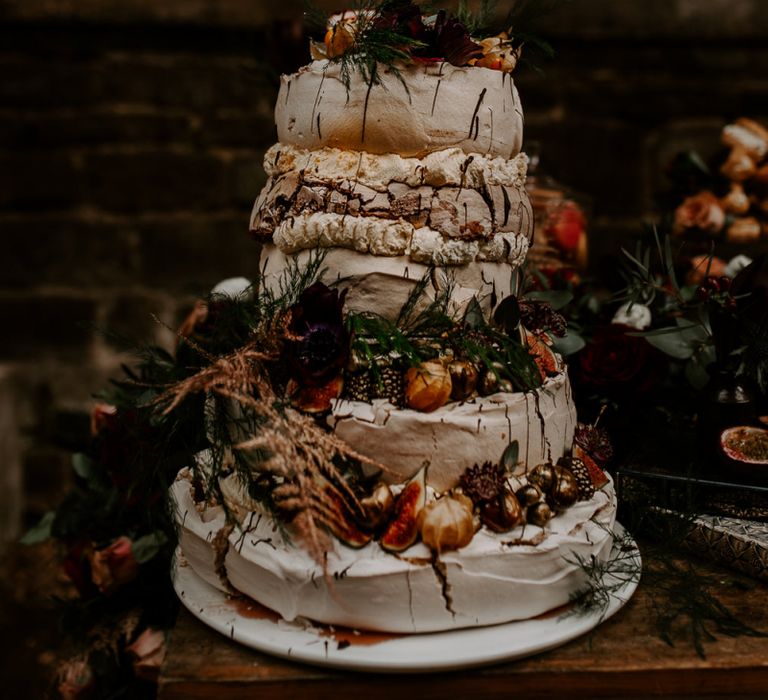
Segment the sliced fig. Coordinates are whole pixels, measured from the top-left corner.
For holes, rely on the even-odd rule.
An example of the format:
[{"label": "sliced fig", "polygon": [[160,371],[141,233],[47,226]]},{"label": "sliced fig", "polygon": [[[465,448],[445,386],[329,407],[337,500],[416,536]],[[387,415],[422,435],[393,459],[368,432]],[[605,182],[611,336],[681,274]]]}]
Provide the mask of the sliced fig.
[{"label": "sliced fig", "polygon": [[599,489],[606,485],[609,481],[608,477],[604,471],[600,468],[595,460],[581,447],[575,444],[573,447],[573,458],[581,460],[584,464],[589,473],[591,479],[595,489]]},{"label": "sliced fig", "polygon": [[348,502],[341,491],[328,482],[323,485],[323,497],[327,504],[331,504],[327,508],[327,513],[323,520],[326,527],[335,537],[348,546],[355,548],[361,548],[372,540],[373,534],[360,528],[357,523],[353,508]]},{"label": "sliced fig", "polygon": [[526,342],[529,353],[533,356],[535,362],[540,372],[542,380],[559,373],[560,369],[560,364],[554,352],[547,343],[544,336],[536,335],[526,330]]},{"label": "sliced fig", "polygon": [[384,483],[379,483],[373,490],[370,496],[361,499],[361,503],[365,516],[365,523],[372,529],[377,529],[386,522],[387,522],[394,508],[394,498],[389,486]]},{"label": "sliced fig", "polygon": [[322,386],[302,386],[292,379],[288,383],[287,391],[292,405],[299,410],[308,413],[322,413],[330,410],[332,401],[341,395],[344,383],[343,376],[339,375]]},{"label": "sliced fig", "polygon": [[725,456],[732,460],[746,464],[763,465],[768,465],[768,429],[750,426],[737,426],[724,430],[720,435],[720,447]]},{"label": "sliced fig", "polygon": [[381,546],[386,550],[392,552],[401,552],[415,543],[419,533],[418,517],[426,502],[426,467],[422,467],[420,471],[410,479],[395,500],[392,517],[385,529],[380,539]]},{"label": "sliced fig", "polygon": [[361,548],[370,542],[373,537],[372,533],[366,532],[359,528],[353,520],[345,518],[340,519],[327,523],[327,527],[334,536],[347,546],[354,548]]}]

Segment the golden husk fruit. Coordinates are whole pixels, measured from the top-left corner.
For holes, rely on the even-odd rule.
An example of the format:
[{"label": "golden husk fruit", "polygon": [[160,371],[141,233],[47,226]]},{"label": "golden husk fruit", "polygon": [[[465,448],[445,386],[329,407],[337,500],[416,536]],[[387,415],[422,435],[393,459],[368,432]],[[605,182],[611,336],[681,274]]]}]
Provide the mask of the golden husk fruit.
[{"label": "golden husk fruit", "polygon": [[427,505],[422,511],[419,518],[422,541],[432,550],[438,553],[450,550],[455,550],[468,545],[474,536],[475,526],[472,502],[466,496],[459,494],[445,496]]},{"label": "golden husk fruit", "polygon": [[452,388],[452,381],[448,370],[440,361],[427,361],[416,367],[410,368],[406,374],[406,402],[409,408],[424,412],[431,412],[444,405],[448,402]]}]

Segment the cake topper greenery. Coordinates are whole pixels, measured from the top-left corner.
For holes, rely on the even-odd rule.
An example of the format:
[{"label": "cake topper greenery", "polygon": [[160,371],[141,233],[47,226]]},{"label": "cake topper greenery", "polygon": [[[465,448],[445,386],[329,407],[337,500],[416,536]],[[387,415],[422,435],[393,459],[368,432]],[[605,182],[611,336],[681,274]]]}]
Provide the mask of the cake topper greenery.
[{"label": "cake topper greenery", "polygon": [[309,6],[305,14],[309,29],[317,38],[310,41],[311,56],[314,60],[327,59],[340,65],[341,77],[348,90],[353,73],[359,72],[365,82],[371,85],[381,84],[381,70],[386,69],[402,81],[401,67],[418,63],[447,62],[455,66],[474,66],[509,72],[514,70],[520,58],[523,42],[532,45],[551,55],[551,47],[524,28],[537,16],[541,14],[543,6],[552,4],[525,0],[515,1],[503,21],[498,20],[497,3],[493,0],[482,0],[476,12],[471,11],[468,1],[461,0],[455,14],[405,0],[357,0],[351,8],[328,17],[316,8]]}]

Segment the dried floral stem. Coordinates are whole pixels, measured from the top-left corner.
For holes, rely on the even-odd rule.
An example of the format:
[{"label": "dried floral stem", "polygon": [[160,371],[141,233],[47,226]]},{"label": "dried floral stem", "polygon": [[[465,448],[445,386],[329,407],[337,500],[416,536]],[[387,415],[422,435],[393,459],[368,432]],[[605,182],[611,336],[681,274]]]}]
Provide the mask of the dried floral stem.
[{"label": "dried floral stem", "polygon": [[[154,403],[166,405],[163,414],[171,412],[193,393],[207,392],[233,400],[254,419],[250,422],[258,427],[256,433],[232,446],[238,451],[267,455],[258,461],[258,471],[270,473],[286,480],[274,493],[275,501],[283,509],[291,512],[293,529],[303,541],[309,552],[317,562],[325,565],[326,555],[333,546],[323,526],[337,515],[339,498],[349,506],[353,513],[362,514],[362,507],[338,466],[334,462],[338,459],[368,463],[382,469],[387,468],[352,449],[334,434],[324,430],[310,417],[281,404],[273,388],[264,363],[276,359],[274,355],[255,350],[252,344],[223,358],[165,391]],[[286,501],[279,504],[281,497]]]}]

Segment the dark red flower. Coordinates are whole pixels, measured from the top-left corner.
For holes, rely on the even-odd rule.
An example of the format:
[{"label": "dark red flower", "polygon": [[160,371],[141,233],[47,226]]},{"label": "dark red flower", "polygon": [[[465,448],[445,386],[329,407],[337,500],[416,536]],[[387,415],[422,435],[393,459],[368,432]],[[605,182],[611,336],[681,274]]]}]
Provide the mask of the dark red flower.
[{"label": "dark red flower", "polygon": [[350,336],[344,325],[343,312],[345,292],[339,293],[338,289],[331,289],[321,282],[316,282],[304,291],[295,305],[290,308],[289,338],[286,344],[286,358],[293,377],[303,386],[319,386],[325,384],[341,372],[346,365],[349,356]]},{"label": "dark red flower", "polygon": [[468,31],[464,25],[456,18],[447,14],[443,9],[437,15],[434,28],[434,43],[437,55],[442,57],[449,63],[455,66],[465,66],[473,58],[482,58],[483,51],[480,45],[472,41]]},{"label": "dark red flower", "polygon": [[663,368],[663,357],[644,338],[631,335],[636,329],[620,324],[611,324],[597,329],[589,343],[579,354],[579,365],[577,369],[577,378],[580,383],[591,389],[611,393],[629,390],[636,393],[646,392],[660,379]]}]

